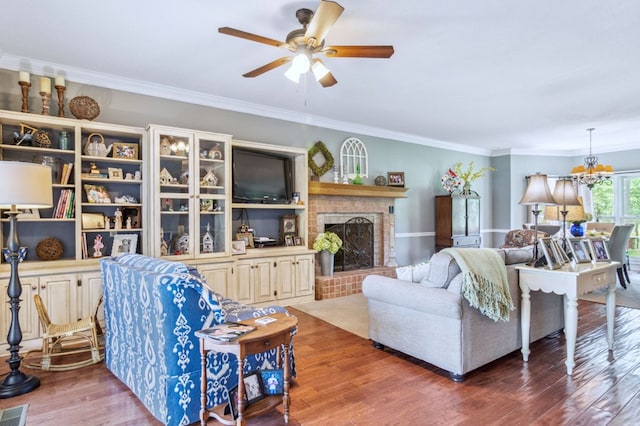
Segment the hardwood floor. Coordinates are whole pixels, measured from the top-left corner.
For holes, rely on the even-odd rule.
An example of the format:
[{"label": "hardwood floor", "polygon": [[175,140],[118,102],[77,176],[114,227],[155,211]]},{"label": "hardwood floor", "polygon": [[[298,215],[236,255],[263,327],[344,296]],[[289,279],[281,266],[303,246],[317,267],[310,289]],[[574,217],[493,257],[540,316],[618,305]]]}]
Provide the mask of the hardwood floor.
[{"label": "hardwood floor", "polygon": [[[615,350],[611,354],[607,351],[605,306],[581,301],[575,370],[572,377],[567,376],[564,361],[564,336],[547,338],[531,345],[530,362],[523,364],[520,352],[515,352],[468,375],[463,383],[454,383],[441,371],[429,365],[398,353],[374,349],[368,341],[301,312],[291,309],[299,318],[300,331],[295,339],[298,376],[292,389],[291,425],[449,425],[453,424],[538,425],[620,425],[637,424],[640,412],[640,310],[616,308]],[[155,425],[159,424],[123,384],[113,377],[103,364],[66,372],[34,372],[41,380],[41,387],[28,394],[0,401],[0,408],[29,403],[28,425]],[[283,425],[281,411],[250,419],[249,425]],[[0,362],[0,375],[9,371],[6,363]]]}]

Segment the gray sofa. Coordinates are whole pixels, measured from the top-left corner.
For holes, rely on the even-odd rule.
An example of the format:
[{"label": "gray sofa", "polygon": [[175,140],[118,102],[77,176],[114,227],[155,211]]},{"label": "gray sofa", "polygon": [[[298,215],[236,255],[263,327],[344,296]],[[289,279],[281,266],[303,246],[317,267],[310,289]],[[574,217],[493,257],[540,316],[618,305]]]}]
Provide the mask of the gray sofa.
[{"label": "gray sofa", "polygon": [[[369,336],[375,346],[382,349],[386,346],[424,361],[448,371],[453,381],[463,381],[465,374],[503,356],[521,348],[521,328],[520,313],[521,295],[518,283],[518,275],[515,265],[531,257],[528,249],[499,249],[498,253],[505,259],[510,292],[515,308],[510,314],[508,321],[495,321],[481,314],[479,310],[470,306],[461,293],[462,275],[454,259],[447,253],[436,253],[431,259],[422,277],[414,277],[414,281],[370,275],[363,281],[363,294],[367,298],[369,313]],[[537,292],[531,292],[531,329],[530,338],[532,342],[562,329],[564,325],[562,296]]]}]

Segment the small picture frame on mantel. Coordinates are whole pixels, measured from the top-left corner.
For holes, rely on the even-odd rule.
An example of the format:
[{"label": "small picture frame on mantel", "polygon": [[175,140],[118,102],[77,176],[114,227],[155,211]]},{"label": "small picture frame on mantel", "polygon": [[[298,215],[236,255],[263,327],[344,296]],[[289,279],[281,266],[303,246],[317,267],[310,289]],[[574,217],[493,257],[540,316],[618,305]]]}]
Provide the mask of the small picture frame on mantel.
[{"label": "small picture frame on mantel", "polygon": [[404,187],[405,185],[405,177],[404,172],[388,172],[387,175],[387,186]]}]

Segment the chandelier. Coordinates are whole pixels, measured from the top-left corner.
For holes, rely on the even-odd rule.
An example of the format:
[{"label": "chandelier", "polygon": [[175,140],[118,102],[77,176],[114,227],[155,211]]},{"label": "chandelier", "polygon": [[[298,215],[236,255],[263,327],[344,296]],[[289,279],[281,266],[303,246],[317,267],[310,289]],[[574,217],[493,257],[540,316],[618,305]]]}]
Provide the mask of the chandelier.
[{"label": "chandelier", "polygon": [[585,185],[590,189],[592,189],[594,185],[603,183],[612,184],[611,177],[614,171],[612,165],[603,165],[598,163],[598,158],[592,155],[592,133],[595,128],[590,128],[586,130],[589,131],[589,156],[585,157],[584,161],[584,165],[575,166],[571,171],[571,177],[579,183]]}]

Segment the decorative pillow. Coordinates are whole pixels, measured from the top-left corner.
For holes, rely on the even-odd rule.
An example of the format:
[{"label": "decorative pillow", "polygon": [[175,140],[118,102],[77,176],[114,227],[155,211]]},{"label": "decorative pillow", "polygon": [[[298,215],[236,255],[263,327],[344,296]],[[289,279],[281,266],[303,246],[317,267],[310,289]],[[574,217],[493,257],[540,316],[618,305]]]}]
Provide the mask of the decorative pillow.
[{"label": "decorative pillow", "polygon": [[526,263],[532,260],[533,254],[533,246],[530,246],[522,248],[503,249],[505,257],[504,260],[506,265],[521,263]]},{"label": "decorative pillow", "polygon": [[420,283],[426,286],[433,287],[446,288],[454,277],[461,272],[461,270],[453,257],[446,253],[435,253],[430,260],[430,268],[428,276]]},{"label": "decorative pillow", "polygon": [[396,277],[401,280],[409,281],[414,282],[420,282],[427,277],[430,269],[429,261],[427,261],[416,264],[396,268]]},{"label": "decorative pillow", "polygon": [[[507,233],[504,244],[499,248],[519,248],[534,244],[535,240],[535,230],[527,229],[519,229],[515,230],[512,230]],[[538,239],[548,236],[545,232],[538,231]]]}]

